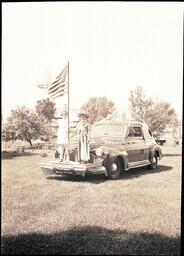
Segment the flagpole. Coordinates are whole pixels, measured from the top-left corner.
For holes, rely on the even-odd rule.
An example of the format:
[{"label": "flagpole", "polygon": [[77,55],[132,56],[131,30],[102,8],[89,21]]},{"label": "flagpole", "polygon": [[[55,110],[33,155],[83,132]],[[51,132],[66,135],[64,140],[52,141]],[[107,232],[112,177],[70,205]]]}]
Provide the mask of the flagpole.
[{"label": "flagpole", "polygon": [[69,131],[70,125],[70,110],[69,103],[70,105],[69,96],[69,60],[68,63],[68,147],[70,151],[70,136],[69,132],[71,131]]}]

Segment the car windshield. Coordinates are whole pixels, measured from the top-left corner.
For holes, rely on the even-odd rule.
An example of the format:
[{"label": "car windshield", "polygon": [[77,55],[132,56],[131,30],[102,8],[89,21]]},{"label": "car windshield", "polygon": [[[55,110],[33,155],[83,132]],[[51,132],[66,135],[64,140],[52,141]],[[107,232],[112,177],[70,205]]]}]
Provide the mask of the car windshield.
[{"label": "car windshield", "polygon": [[112,136],[124,136],[126,131],[127,126],[126,125],[118,124],[100,124],[93,126],[93,127],[91,131],[91,137],[96,137],[109,135]]}]

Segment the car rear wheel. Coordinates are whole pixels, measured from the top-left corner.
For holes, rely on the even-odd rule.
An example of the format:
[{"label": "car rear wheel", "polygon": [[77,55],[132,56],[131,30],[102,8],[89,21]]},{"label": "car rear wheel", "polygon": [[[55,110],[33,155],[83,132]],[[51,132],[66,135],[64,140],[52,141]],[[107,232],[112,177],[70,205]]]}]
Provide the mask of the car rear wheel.
[{"label": "car rear wheel", "polygon": [[150,162],[152,163],[148,166],[149,168],[149,169],[153,170],[157,169],[158,164],[158,160],[156,154],[152,157],[152,158]]},{"label": "car rear wheel", "polygon": [[110,161],[107,165],[107,168],[108,178],[111,179],[115,180],[119,178],[121,173],[121,164],[119,159],[117,157],[114,161]]}]

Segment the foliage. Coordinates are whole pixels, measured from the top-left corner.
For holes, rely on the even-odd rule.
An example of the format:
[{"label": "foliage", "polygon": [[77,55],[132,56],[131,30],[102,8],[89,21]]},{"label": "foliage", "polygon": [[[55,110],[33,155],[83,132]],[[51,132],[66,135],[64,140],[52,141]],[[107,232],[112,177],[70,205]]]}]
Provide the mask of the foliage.
[{"label": "foliage", "polygon": [[172,127],[176,125],[178,121],[177,120],[177,116],[175,110],[170,104],[170,103],[164,101],[156,102],[151,98],[149,96],[149,98],[145,95],[142,87],[138,87],[133,91],[131,91],[129,100],[130,104],[131,113],[133,118],[138,121],[143,121],[147,123],[152,131],[152,132],[158,136],[162,135],[165,128],[169,126]]},{"label": "foliage", "polygon": [[53,103],[49,98],[45,98],[47,99],[44,99],[37,101],[36,106],[35,108],[36,112],[41,119],[46,119],[47,122],[51,122],[51,121],[54,117],[54,116],[56,109],[54,101]]},{"label": "foliage", "polygon": [[92,124],[107,117],[108,115],[113,113],[115,109],[114,104],[111,100],[110,102],[106,97],[91,97],[86,103],[82,105],[81,110],[82,111],[86,111],[89,115],[89,123]]},{"label": "foliage", "polygon": [[40,139],[43,140],[48,140],[49,136],[49,129],[47,124],[46,121],[41,120],[39,116],[35,113],[24,106],[20,107],[18,107],[14,110],[11,110],[11,113],[8,119],[3,128],[2,136],[6,141],[19,139],[20,140],[29,142],[32,147],[32,140]]},{"label": "foliage", "polygon": [[129,100],[131,108],[133,118],[137,119],[139,121],[145,120],[147,116],[147,113],[148,111],[151,112],[153,108],[153,101],[151,98],[147,98],[144,94],[143,88],[141,87],[137,87],[135,90],[130,92],[130,96]]}]

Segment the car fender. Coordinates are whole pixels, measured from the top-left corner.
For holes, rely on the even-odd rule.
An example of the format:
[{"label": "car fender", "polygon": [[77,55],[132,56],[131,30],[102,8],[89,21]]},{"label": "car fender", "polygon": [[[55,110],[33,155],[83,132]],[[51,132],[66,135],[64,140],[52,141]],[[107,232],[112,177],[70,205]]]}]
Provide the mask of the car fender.
[{"label": "car fender", "polygon": [[110,154],[104,159],[103,164],[106,165],[115,161],[117,159],[115,158],[120,158],[121,162],[124,167],[125,170],[129,169],[128,168],[128,155],[126,151],[122,151],[124,152],[116,152],[116,153],[114,152]]}]

